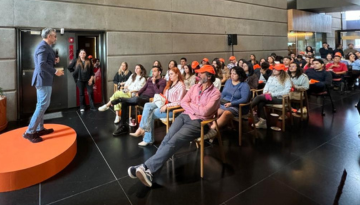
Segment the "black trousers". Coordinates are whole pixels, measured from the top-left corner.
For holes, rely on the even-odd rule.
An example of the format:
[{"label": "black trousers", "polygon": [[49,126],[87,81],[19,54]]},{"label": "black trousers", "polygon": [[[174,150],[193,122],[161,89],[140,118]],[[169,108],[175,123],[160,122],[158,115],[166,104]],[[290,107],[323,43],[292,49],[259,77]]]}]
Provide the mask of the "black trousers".
[{"label": "black trousers", "polygon": [[282,99],[280,98],[272,98],[272,101],[267,101],[264,95],[258,95],[260,96],[256,96],[252,102],[252,107],[258,106],[256,107],[258,108],[257,110],[258,116],[264,119],[266,119],[266,115],[264,111],[264,108],[266,104],[282,104]]},{"label": "black trousers", "polygon": [[316,84],[311,84],[309,85],[309,89],[307,91],[308,96],[312,93],[318,93],[326,91],[326,90],[325,86],[321,84],[315,83]]},{"label": "black trousers", "polygon": [[85,100],[85,96],[84,91],[86,87],[87,89],[90,105],[90,108],[94,108],[95,109],[93,98],[93,85],[88,85],[88,81],[85,82],[81,81],[77,81],[77,83],[76,84],[79,90],[80,105],[80,109],[85,109],[86,107]]},{"label": "black trousers", "polygon": [[142,95],[138,97],[125,98],[121,98],[111,101],[111,104],[114,105],[120,103],[122,103],[121,110],[121,118],[120,125],[126,125],[126,121],[127,123],[129,120],[129,106],[139,105],[143,107],[146,102],[149,102],[150,97],[148,96]]}]

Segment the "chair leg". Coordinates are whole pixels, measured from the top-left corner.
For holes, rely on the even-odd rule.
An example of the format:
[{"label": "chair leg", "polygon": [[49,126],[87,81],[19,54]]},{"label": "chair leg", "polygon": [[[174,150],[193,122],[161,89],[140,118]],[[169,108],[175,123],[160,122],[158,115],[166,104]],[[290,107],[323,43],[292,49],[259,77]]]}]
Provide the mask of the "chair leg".
[{"label": "chair leg", "polygon": [[321,97],[323,98],[322,109],[322,116],[325,116],[324,109],[325,100],[325,96]]},{"label": "chair leg", "polygon": [[238,119],[239,125],[238,129],[240,130],[238,130],[239,134],[239,146],[241,146],[242,140],[242,109],[240,106],[239,111],[239,115]]},{"label": "chair leg", "polygon": [[253,128],[255,136],[255,139],[257,139],[257,132],[255,126],[255,120],[254,122],[255,118],[254,120],[253,110],[251,106],[250,105],[250,109],[249,113],[250,111],[250,116],[252,123],[250,126]]},{"label": "chair leg", "polygon": [[285,105],[287,103],[284,103],[284,99],[283,99],[282,114],[282,131],[285,132],[285,123],[286,119],[285,118],[286,114],[286,110]]},{"label": "chair leg", "polygon": [[202,179],[203,177],[204,161],[204,128],[205,127],[201,126],[201,133],[200,148],[200,173]]},{"label": "chair leg", "polygon": [[[222,160],[223,163],[226,163],[226,161],[223,148],[222,140],[219,128],[218,127],[217,121],[216,120],[214,121],[216,126],[217,134],[219,145],[220,153]],[[202,140],[203,142],[203,137]]]},{"label": "chair leg", "polygon": [[132,107],[133,106],[129,106],[129,119],[131,119]]}]

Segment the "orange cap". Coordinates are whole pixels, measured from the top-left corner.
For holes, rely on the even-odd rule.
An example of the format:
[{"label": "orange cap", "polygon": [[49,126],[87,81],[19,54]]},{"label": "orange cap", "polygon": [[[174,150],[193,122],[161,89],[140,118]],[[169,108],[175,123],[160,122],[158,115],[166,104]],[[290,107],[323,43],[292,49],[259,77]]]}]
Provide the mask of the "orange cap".
[{"label": "orange cap", "polygon": [[225,60],[223,58],[219,58],[219,61],[225,63]]},{"label": "orange cap", "polygon": [[191,65],[192,69],[196,69],[199,65],[200,64],[196,61],[193,61]]},{"label": "orange cap", "polygon": [[285,64],[276,64],[274,67],[274,69],[280,71],[281,70],[285,70],[286,69],[284,65]]},{"label": "orange cap", "polygon": [[336,52],[334,56],[339,56],[341,59],[342,56],[340,52]]},{"label": "orange cap", "polygon": [[209,65],[204,65],[204,66],[197,70],[194,71],[197,73],[202,73],[207,72],[215,75],[215,70],[213,66]]},{"label": "orange cap", "polygon": [[94,56],[90,55],[89,54],[88,59],[92,59],[93,57]]},{"label": "orange cap", "polygon": [[229,60],[231,61],[236,60],[236,57],[234,56],[230,56]]},{"label": "orange cap", "polygon": [[203,58],[202,61],[209,62],[209,59],[207,58]]}]

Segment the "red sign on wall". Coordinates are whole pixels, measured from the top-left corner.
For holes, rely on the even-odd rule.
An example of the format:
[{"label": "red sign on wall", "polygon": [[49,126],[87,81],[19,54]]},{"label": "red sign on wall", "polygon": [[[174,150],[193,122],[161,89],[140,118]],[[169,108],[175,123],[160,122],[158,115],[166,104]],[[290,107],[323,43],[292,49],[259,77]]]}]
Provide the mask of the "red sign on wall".
[{"label": "red sign on wall", "polygon": [[74,56],[74,52],[73,49],[74,51],[74,46],[73,45],[69,45],[69,59],[72,60],[73,60]]},{"label": "red sign on wall", "polygon": [[70,42],[68,43],[72,43],[70,44],[74,43],[74,38],[73,37],[69,37],[68,41]]}]

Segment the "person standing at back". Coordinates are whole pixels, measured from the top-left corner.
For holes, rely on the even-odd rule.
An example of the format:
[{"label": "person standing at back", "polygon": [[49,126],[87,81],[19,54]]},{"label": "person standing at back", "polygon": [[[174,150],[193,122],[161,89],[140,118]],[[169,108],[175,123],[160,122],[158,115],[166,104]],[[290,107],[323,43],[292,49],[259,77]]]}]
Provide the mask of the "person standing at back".
[{"label": "person standing at back", "polygon": [[52,89],[53,79],[54,75],[60,76],[64,75],[64,70],[55,70],[54,65],[60,62],[59,57],[56,57],[54,51],[51,46],[55,44],[57,38],[56,34],[56,30],[51,28],[46,28],[42,30],[41,37],[44,39],[40,43],[35,50],[34,59],[35,64],[35,68],[32,79],[32,83],[31,85],[36,87],[37,98],[37,102],[35,111],[31,119],[27,129],[23,136],[25,138],[34,143],[41,142],[42,140],[41,136],[52,133],[55,130],[51,129],[45,129],[43,116],[50,104]]}]

